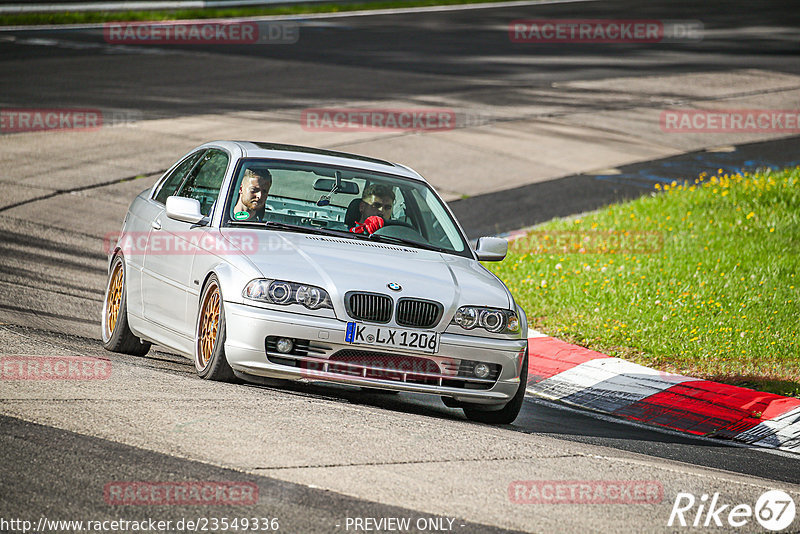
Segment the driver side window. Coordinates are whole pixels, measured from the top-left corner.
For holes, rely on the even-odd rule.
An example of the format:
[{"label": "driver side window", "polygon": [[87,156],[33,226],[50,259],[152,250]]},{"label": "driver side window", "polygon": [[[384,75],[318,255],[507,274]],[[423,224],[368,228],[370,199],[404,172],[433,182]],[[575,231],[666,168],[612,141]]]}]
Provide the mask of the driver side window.
[{"label": "driver side window", "polygon": [[186,175],[193,167],[204,151],[200,150],[192,154],[177,166],[164,182],[154,200],[164,205],[167,197],[174,195],[176,191],[182,182]]},{"label": "driver side window", "polygon": [[211,149],[206,152],[187,178],[177,195],[182,197],[193,198],[200,202],[201,212],[204,216],[208,216],[217,198],[228,166],[229,157],[223,150]]}]

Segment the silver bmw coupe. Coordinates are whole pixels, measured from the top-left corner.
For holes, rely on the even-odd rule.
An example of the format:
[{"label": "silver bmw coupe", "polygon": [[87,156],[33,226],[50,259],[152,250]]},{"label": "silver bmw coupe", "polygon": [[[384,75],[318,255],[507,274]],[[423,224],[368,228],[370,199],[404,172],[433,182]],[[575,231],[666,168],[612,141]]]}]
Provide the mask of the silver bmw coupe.
[{"label": "silver bmw coupe", "polygon": [[489,424],[511,424],[522,407],[527,377],[527,319],[506,286],[479,262],[502,260],[508,252],[505,239],[482,237],[473,250],[449,208],[421,176],[407,167],[373,158],[313,148],[267,143],[221,141],[204,144],[178,160],[153,187],[138,195],[128,209],[121,232],[109,240],[109,275],[102,316],[102,340],[107,350],[144,356],[153,342],[191,358],[200,377],[211,380],[260,382],[263,378],[336,383],[367,388],[439,395],[447,406],[462,408],[468,419]]}]

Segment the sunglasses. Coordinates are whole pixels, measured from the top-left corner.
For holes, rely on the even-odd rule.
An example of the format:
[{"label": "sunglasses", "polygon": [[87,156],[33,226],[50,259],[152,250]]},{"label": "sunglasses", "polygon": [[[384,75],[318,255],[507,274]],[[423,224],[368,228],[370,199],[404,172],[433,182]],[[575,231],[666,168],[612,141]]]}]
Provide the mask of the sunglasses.
[{"label": "sunglasses", "polygon": [[392,203],[385,204],[377,201],[372,203],[367,203],[375,209],[382,209],[385,211],[389,211],[392,209],[393,205]]}]

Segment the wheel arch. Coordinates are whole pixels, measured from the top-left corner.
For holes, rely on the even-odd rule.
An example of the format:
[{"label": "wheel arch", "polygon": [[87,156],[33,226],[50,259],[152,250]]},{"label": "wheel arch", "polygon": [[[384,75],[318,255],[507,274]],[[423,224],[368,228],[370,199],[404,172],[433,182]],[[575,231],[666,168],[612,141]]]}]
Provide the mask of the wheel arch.
[{"label": "wheel arch", "polygon": [[238,271],[228,264],[224,262],[220,262],[209,269],[205,274],[199,287],[200,291],[198,297],[198,305],[204,291],[212,275],[216,275],[224,301],[242,302],[241,291],[243,289],[238,287],[242,284],[242,276]]},{"label": "wheel arch", "polygon": [[109,253],[107,264],[107,273],[109,274],[111,273],[111,269],[115,260],[117,256],[123,256],[123,262],[127,261],[125,257],[121,247],[117,244]]}]

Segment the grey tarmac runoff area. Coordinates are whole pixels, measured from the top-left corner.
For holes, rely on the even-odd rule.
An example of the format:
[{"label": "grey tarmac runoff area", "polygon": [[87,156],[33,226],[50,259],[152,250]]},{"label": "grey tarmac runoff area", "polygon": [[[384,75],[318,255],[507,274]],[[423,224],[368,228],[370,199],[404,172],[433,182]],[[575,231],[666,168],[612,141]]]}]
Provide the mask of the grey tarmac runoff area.
[{"label": "grey tarmac runoff area", "polygon": [[[529,399],[514,425],[496,428],[470,423],[435,399],[403,394],[390,396],[319,385],[252,386],[211,383],[196,378],[190,361],[155,348],[144,359],[104,352],[99,341],[99,318],[106,278],[105,236],[119,229],[129,201],[183,153],[200,143],[219,138],[251,139],[317,146],[376,156],[412,166],[429,179],[450,201],[471,237],[515,228],[641,194],[673,169],[685,175],[715,167],[798,164],[800,141],[784,133],[676,134],[660,130],[659,113],[674,107],[706,109],[798,109],[800,102],[800,13],[788,2],[655,2],[612,1],[527,4],[359,16],[307,17],[300,20],[300,38],[295,45],[120,46],[106,43],[99,28],[0,30],[0,108],[87,108],[134,121],[90,131],[32,132],[0,135],[0,356],[82,356],[102,359],[111,371],[105,380],[0,381],[0,520],[153,520],[180,521],[229,517],[277,518],[283,532],[399,532],[398,523],[376,521],[404,517],[427,532],[680,532],[731,531],[726,515],[737,504],[753,505],[766,490],[778,489],[800,498],[800,461],[793,455],[746,448],[602,420]],[[528,18],[605,18],[703,21],[702,41],[605,45],[517,44],[507,38],[509,21]],[[301,111],[310,107],[453,109],[459,127],[441,132],[322,132],[301,127]],[[109,503],[103,489],[127,481],[229,481],[257,486],[257,504],[225,506],[120,505]],[[662,490],[655,502],[631,504],[528,504],[516,481],[637,481]],[[696,505],[685,516],[692,527],[667,526],[676,497],[680,492],[718,497],[723,528]],[[736,532],[764,532],[753,517]],[[798,519],[783,532],[800,532]]]}]

